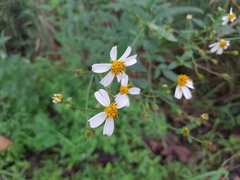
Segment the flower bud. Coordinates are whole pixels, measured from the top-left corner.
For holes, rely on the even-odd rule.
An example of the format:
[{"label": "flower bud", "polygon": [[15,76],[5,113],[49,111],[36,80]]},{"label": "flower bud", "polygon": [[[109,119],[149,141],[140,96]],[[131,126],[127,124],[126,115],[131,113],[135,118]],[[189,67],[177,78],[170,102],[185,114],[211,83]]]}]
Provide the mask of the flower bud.
[{"label": "flower bud", "polygon": [[181,130],[183,135],[185,135],[185,136],[189,134],[189,129],[187,127],[183,127],[185,128],[181,128],[183,129]]},{"label": "flower bud", "polygon": [[190,21],[192,18],[192,14],[188,14],[186,17],[186,20]]},{"label": "flower bud", "polygon": [[204,113],[199,117],[204,121],[207,121],[209,118],[208,114]]},{"label": "flower bud", "polygon": [[94,136],[94,132],[91,130],[86,130],[85,133],[85,137],[90,138]]},{"label": "flower bud", "polygon": [[236,50],[231,53],[235,56],[238,56],[239,52]]}]

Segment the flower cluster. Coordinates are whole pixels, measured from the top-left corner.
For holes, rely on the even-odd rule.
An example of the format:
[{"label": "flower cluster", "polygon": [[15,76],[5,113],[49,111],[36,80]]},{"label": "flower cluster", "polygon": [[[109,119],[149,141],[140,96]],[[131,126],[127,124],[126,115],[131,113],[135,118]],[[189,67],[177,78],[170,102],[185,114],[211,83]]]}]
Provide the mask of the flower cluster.
[{"label": "flower cluster", "polygon": [[[230,45],[230,41],[229,41],[222,39],[218,41],[218,42],[210,44],[209,47],[211,52],[216,52],[217,55],[221,55],[223,52],[223,50],[226,50]],[[222,21],[223,19],[222,25],[227,25],[229,21],[234,22],[232,21],[236,20],[236,14],[232,12],[232,8],[230,8],[230,11],[228,15],[222,17]]]},{"label": "flower cluster", "polygon": [[118,94],[114,96],[114,102],[111,102],[110,98],[107,92],[103,88],[94,93],[95,97],[100,104],[105,107],[104,111],[99,113],[88,120],[89,124],[91,128],[95,128],[101,125],[105,120],[105,123],[103,131],[103,135],[111,136],[114,130],[114,123],[118,116],[118,109],[125,107],[130,107],[130,101],[128,96],[129,94],[134,95],[140,94],[140,89],[136,87],[131,87],[129,83],[129,79],[125,72],[126,72],[126,67],[134,64],[138,61],[136,59],[137,55],[129,56],[131,52],[131,47],[129,46],[121,57],[117,59],[117,46],[113,46],[110,52],[111,63],[107,63],[95,64],[92,67],[92,71],[95,73],[101,73],[108,72],[107,74],[99,83],[106,87],[110,85],[116,76],[117,81],[121,83]]}]

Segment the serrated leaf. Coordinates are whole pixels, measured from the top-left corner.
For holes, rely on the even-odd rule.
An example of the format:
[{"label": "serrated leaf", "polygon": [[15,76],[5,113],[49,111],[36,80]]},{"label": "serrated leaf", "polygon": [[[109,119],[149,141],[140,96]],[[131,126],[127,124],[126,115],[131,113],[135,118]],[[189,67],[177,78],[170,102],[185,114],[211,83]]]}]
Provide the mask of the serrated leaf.
[{"label": "serrated leaf", "polygon": [[177,80],[177,76],[173,71],[165,70],[164,69],[163,74],[167,79],[168,79],[174,82]]}]

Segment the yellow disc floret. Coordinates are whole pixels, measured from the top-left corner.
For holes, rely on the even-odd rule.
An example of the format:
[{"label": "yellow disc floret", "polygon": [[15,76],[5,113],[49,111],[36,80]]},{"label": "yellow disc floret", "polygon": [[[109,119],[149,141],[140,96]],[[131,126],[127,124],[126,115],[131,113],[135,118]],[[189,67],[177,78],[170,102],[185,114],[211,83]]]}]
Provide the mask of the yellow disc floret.
[{"label": "yellow disc floret", "polygon": [[128,95],[130,86],[130,84],[126,85],[128,86],[122,86],[119,88],[119,92],[120,94],[124,94]]},{"label": "yellow disc floret", "polygon": [[118,61],[114,61],[112,64],[111,73],[116,76],[123,72],[124,70],[125,72],[125,63],[121,61],[117,60]]},{"label": "yellow disc floret", "polygon": [[114,120],[118,118],[117,104],[111,103],[110,105],[106,107],[104,111],[106,112],[107,116],[107,118],[112,117]]},{"label": "yellow disc floret", "polygon": [[227,42],[223,40],[221,41],[220,41],[219,45],[222,49],[223,48],[227,45]]},{"label": "yellow disc floret", "polygon": [[237,16],[233,13],[231,14],[229,14],[228,19],[230,21]]},{"label": "yellow disc floret", "polygon": [[178,85],[181,86],[185,86],[187,83],[187,81],[192,81],[188,76],[184,75],[178,75]]}]

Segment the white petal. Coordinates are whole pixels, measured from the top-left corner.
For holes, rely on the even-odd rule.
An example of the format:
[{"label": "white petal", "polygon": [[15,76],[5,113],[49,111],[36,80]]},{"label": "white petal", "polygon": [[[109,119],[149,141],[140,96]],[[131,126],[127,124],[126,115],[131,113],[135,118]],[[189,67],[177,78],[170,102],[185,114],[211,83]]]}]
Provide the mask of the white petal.
[{"label": "white petal", "polygon": [[91,128],[95,128],[99,126],[103,123],[107,116],[108,115],[104,112],[100,112],[102,113],[99,113],[88,120],[89,124]]},{"label": "white petal", "polygon": [[112,117],[111,118],[107,118],[105,122],[103,133],[103,135],[106,135],[111,136],[114,130],[114,121]]},{"label": "white petal", "polygon": [[231,19],[231,23],[232,22],[237,18],[235,17]]},{"label": "white petal", "polygon": [[186,86],[192,89],[194,89],[193,82],[191,81],[187,81],[187,82]]},{"label": "white petal", "polygon": [[113,82],[114,76],[110,71],[99,83],[106,87],[107,86],[110,84],[111,84],[112,80]]},{"label": "white petal", "polygon": [[221,54],[223,53],[223,49],[221,48],[218,49],[216,54],[222,55]]},{"label": "white petal", "polygon": [[128,84],[128,75],[125,75],[125,77],[121,79],[121,86],[127,86]]},{"label": "white petal", "polygon": [[131,52],[131,48],[132,47],[128,46],[124,53],[119,59],[120,60],[124,60],[128,57]]},{"label": "white petal", "polygon": [[183,94],[182,91],[178,85],[175,90],[175,92],[174,97],[178,99],[181,99]]},{"label": "white petal", "polygon": [[129,89],[129,94],[135,95],[140,94],[140,90],[141,92],[140,88],[134,87]]},{"label": "white petal", "polygon": [[228,23],[228,19],[224,20],[224,22],[223,20],[222,25],[226,25]]},{"label": "white petal", "polygon": [[126,66],[130,66],[136,63],[138,61],[136,59],[137,55],[137,54],[129,57],[125,60],[125,64]]},{"label": "white petal", "polygon": [[106,107],[106,106],[110,105],[110,99],[108,94],[104,89],[100,89],[100,90],[94,93],[95,97],[100,104]]},{"label": "white petal", "polygon": [[224,16],[223,15],[222,20],[228,20],[228,16]]},{"label": "white petal", "polygon": [[219,43],[217,41],[216,43],[210,44],[209,47],[210,48],[217,46]]},{"label": "white petal", "polygon": [[230,14],[232,14],[232,6],[230,9]]},{"label": "white petal", "polygon": [[96,64],[92,65],[92,71],[95,73],[101,73],[106,72],[111,69],[112,64],[108,63],[103,63],[99,64]]},{"label": "white petal", "polygon": [[115,61],[117,58],[117,46],[116,46],[112,47],[112,48],[110,52],[110,56],[111,60]]},{"label": "white petal", "polygon": [[219,49],[221,48],[218,46],[216,46],[211,49],[210,50],[211,52],[215,52]]},{"label": "white petal", "polygon": [[121,72],[118,76],[117,74],[117,79],[119,83],[120,81],[120,80],[124,78],[126,75],[123,71],[122,74]]},{"label": "white petal", "polygon": [[127,106],[128,107],[130,103],[129,102],[129,97],[128,96],[124,94],[123,96],[122,94],[116,103],[117,103],[117,109],[121,109],[122,107],[126,107]]},{"label": "white petal", "polygon": [[182,86],[182,90],[183,94],[184,95],[186,99],[191,99],[192,96],[190,91],[186,86]]}]

